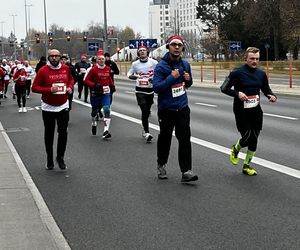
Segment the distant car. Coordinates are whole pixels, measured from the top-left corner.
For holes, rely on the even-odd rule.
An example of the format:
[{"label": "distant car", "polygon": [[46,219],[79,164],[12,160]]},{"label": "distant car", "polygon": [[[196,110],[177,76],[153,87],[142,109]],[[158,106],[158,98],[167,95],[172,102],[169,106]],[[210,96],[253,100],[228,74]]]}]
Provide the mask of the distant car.
[{"label": "distant car", "polygon": [[202,60],[209,58],[207,57],[209,56],[204,53],[199,53],[201,52],[197,53],[198,54],[194,55],[194,57],[193,57],[195,61],[204,61]]}]

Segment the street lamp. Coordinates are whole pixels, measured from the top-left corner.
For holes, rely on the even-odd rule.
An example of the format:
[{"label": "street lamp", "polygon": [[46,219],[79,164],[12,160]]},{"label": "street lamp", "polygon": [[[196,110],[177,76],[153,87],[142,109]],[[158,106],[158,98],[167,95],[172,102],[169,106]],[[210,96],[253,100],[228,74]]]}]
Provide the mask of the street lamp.
[{"label": "street lamp", "polygon": [[[44,0],[44,15],[45,31],[45,37],[48,33],[47,28],[47,24],[46,9],[46,0]],[[47,58],[48,50],[48,39],[45,39],[45,54]]]},{"label": "street lamp", "polygon": [[105,48],[103,48],[106,53],[107,51],[107,17],[106,4],[106,0],[103,0],[104,16],[104,27],[103,46]]},{"label": "street lamp", "polygon": [[11,14],[10,16],[14,17],[13,18],[13,31],[14,39],[13,37],[14,41],[13,40],[14,47],[14,60],[16,60],[16,43],[14,42],[16,42],[15,27],[15,17],[18,15],[16,14]]},{"label": "street lamp", "polygon": [[[0,22],[1,24],[1,33],[2,31],[1,35],[2,33],[2,38],[0,39],[4,39],[3,26],[3,25],[5,22],[6,21],[2,21]],[[2,59],[4,56],[4,44],[3,42],[1,48],[2,46]]]}]

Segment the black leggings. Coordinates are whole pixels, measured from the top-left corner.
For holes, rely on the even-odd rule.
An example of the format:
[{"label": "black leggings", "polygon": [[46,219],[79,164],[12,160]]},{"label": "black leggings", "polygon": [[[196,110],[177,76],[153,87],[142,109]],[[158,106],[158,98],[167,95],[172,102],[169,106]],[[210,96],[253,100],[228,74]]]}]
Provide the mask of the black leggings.
[{"label": "black leggings", "polygon": [[68,109],[65,109],[59,112],[54,112],[42,111],[42,116],[43,118],[45,131],[44,132],[44,139],[47,156],[48,161],[51,161],[53,158],[53,147],[54,135],[56,123],[57,123],[57,130],[58,134],[57,145],[57,157],[59,158],[63,158],[66,149],[67,139],[68,134],[67,130],[69,118],[69,113]]},{"label": "black leggings", "polygon": [[23,107],[26,107],[26,85],[21,85],[15,84],[15,91],[17,98],[17,103],[19,108],[21,108],[21,99],[22,101]]},{"label": "black leggings", "polygon": [[248,129],[249,130],[240,131],[241,136],[242,136],[240,140],[239,141],[239,145],[240,143],[241,147],[248,147],[248,149],[252,151],[256,151],[257,147],[258,139],[260,132],[260,130]]}]

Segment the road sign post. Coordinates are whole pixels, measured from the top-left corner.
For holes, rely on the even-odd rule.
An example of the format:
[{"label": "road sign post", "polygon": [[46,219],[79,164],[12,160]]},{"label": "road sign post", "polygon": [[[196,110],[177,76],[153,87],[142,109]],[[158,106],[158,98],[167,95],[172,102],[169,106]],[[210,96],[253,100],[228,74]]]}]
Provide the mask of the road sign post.
[{"label": "road sign post", "polygon": [[136,49],[140,46],[145,46],[150,49],[152,48],[156,48],[158,47],[157,40],[158,39],[136,39],[134,40],[129,40],[129,48],[132,49]]},{"label": "road sign post", "polygon": [[241,50],[241,41],[229,41],[229,51],[234,52]]}]

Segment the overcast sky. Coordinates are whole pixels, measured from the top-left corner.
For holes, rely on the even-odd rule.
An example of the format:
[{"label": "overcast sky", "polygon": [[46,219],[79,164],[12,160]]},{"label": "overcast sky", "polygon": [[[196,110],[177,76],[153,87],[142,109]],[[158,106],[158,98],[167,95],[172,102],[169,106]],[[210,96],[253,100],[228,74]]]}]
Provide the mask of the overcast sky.
[{"label": "overcast sky", "polygon": [[[103,0],[46,0],[47,20],[48,29],[51,24],[56,24],[66,30],[77,29],[84,31],[91,22],[104,24]],[[140,32],[143,36],[148,37],[148,16],[149,0],[106,0],[107,10],[107,25],[120,26],[118,27],[124,28],[127,26],[131,27],[135,33]],[[0,22],[4,21],[3,28],[3,33],[4,37],[8,37],[11,31],[13,31],[13,15],[15,15],[15,28],[17,39],[24,38],[26,33],[25,16],[25,0],[8,0],[5,5],[1,4],[1,9]],[[44,19],[44,0],[26,0],[26,5],[34,5],[26,8],[30,10],[30,27],[34,28],[40,31],[44,31],[45,22]],[[0,33],[2,36],[2,30],[1,28]]]}]

